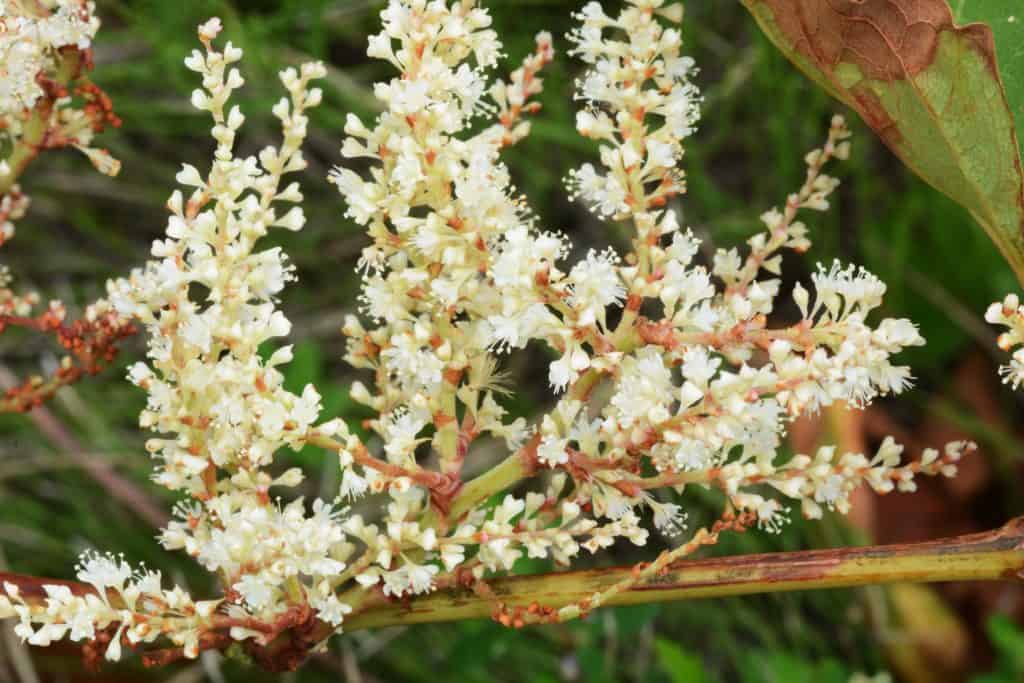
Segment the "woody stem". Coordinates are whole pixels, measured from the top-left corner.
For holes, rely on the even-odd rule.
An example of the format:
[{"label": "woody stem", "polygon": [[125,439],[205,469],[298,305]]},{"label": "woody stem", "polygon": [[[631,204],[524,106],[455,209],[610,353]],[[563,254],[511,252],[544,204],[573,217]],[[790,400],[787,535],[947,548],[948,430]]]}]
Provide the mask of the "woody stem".
[{"label": "woody stem", "polygon": [[[961,581],[1021,580],[1024,576],[1024,518],[1016,518],[997,530],[927,542],[738,556],[676,562],[656,576],[645,579],[610,597],[604,606],[615,606],[764,593],[860,586],[874,584]],[[510,576],[487,581],[489,586],[505,608],[527,608],[534,603],[554,609],[582,602],[631,576],[633,567],[619,567],[526,576]],[[491,617],[496,605],[467,589],[455,587],[418,597],[407,603],[387,601],[380,593],[362,603],[358,612],[345,620],[345,631],[401,624],[429,623]]]}]

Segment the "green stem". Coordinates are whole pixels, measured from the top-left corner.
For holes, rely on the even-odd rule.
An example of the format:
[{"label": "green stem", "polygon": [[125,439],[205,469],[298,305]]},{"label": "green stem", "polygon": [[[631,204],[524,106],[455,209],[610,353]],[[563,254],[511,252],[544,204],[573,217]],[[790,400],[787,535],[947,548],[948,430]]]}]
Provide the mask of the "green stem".
[{"label": "green stem", "polygon": [[[922,543],[763,554],[701,560],[684,560],[671,565],[665,573],[642,581],[610,597],[604,606],[614,606],[665,602],[678,600],[893,583],[925,583],[951,581],[1021,580],[1024,575],[1024,518],[1017,518],[998,530]],[[393,625],[442,622],[490,617],[497,605],[464,588],[450,588],[404,602],[386,600],[381,594],[373,594],[345,622],[346,632]],[[487,582],[499,601],[509,608],[525,608],[534,603],[554,609],[578,603],[610,588],[632,576],[633,567],[571,571],[542,575],[502,577]]]},{"label": "green stem", "polygon": [[440,395],[441,412],[446,421],[444,425],[439,428],[439,453],[442,472],[457,474],[461,467],[461,462],[457,457],[459,429],[456,406],[456,387],[445,381]]},{"label": "green stem", "polygon": [[[924,583],[950,581],[1020,581],[1024,576],[1024,517],[1012,520],[997,530],[921,543],[751,555],[674,562],[656,576],[644,578],[607,598],[606,607],[680,600],[893,583]],[[380,591],[363,589],[354,603],[355,611],[344,621],[345,632],[396,625],[443,622],[490,617],[498,609],[528,608],[533,604],[556,609],[581,603],[636,576],[633,566],[496,578],[487,582],[486,598],[468,588],[447,586],[433,593],[406,600],[389,600]],[[325,623],[304,624],[300,634],[283,634],[265,646],[252,645],[250,653],[263,665],[275,671],[298,665],[315,645],[332,634],[334,629]],[[0,585],[14,584],[27,604],[41,608],[45,603],[44,585],[65,584],[78,596],[96,592],[89,585],[0,572]],[[115,605],[119,597],[111,595]]]},{"label": "green stem", "polygon": [[[450,520],[458,520],[461,516],[492,496],[533,475],[535,469],[534,464],[539,437],[535,435],[530,441],[519,450],[483,474],[466,483],[452,500],[446,518]],[[601,379],[604,373],[590,368],[572,386],[562,400],[573,400],[584,401]],[[431,525],[437,520],[438,512],[432,507],[426,514],[422,522],[423,526]],[[623,351],[630,351],[638,342],[633,336],[618,344],[618,348]]]},{"label": "green stem", "polygon": [[[0,196],[8,193],[31,162],[39,155],[49,129],[53,108],[53,100],[45,96],[40,98],[23,127],[22,132],[10,155],[6,160],[10,169],[8,174],[0,177]],[[58,85],[65,87],[78,78],[82,69],[81,53],[75,49],[61,51],[61,59],[53,81]]]},{"label": "green stem", "polygon": [[523,479],[529,477],[533,470],[532,463],[532,455],[536,449],[538,439],[534,438],[523,449],[502,461],[497,465],[481,475],[466,483],[460,491],[453,499],[448,515],[450,519],[456,520],[493,495],[511,487]]}]

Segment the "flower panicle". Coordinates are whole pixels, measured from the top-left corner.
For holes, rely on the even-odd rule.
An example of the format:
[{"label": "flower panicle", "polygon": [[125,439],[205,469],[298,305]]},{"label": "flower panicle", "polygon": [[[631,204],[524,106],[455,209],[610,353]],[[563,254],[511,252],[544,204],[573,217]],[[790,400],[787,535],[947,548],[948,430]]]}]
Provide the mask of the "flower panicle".
[{"label": "flower panicle", "polygon": [[[918,476],[951,476],[973,445],[960,441],[909,460],[890,438],[873,454],[839,453],[832,446],[787,458],[780,452],[790,421],[843,401],[857,408],[911,386],[910,372],[894,356],[924,341],[910,320],[876,317],[886,286],[870,272],[835,262],[783,297],[780,250],[805,251],[811,245],[800,212],[827,210],[838,181],[823,172],[828,162],[849,156],[848,130],[840,117],[832,121],[825,144],[808,154],[805,184],[760,218],[765,228],[739,248],[705,253],[695,233],[680,224],[678,204],[686,190],[683,147],[701,119],[696,64],[681,51],[682,6],[659,0],[630,0],[615,17],[592,1],[574,15],[580,26],[567,37],[587,70],[577,82],[577,131],[599,144],[600,165],[587,164],[570,174],[569,192],[602,219],[629,221],[634,233],[630,253],[593,249],[569,264],[570,239],[541,225],[514,187],[499,153],[527,136],[543,69],[553,58],[552,36],[538,35],[536,50],[504,81],[491,82],[488,74],[503,55],[488,13],[473,0],[388,0],[366,53],[391,65],[397,74],[373,88],[383,111],[372,123],[347,115],[340,165],[329,173],[351,217],[369,236],[360,261],[362,314],[345,317],[346,360],[373,380],[352,383],[351,398],[373,410],[363,439],[338,418],[321,423],[321,396],[311,384],[296,394],[282,384],[292,348],[273,345],[291,331],[277,298],[296,273],[279,248],[257,248],[270,228],[302,229],[301,191],[283,177],[306,168],[301,149],[324,66],[314,63],[280,72],[287,95],[272,108],[283,128],[283,142],[252,157],[237,156],[234,143],[245,116],[229,99],[243,83],[236,46],[216,47],[222,25],[215,18],[198,28],[201,46],[185,63],[203,79],[190,101],[212,117],[216,149],[208,172],[182,167],[164,237],[153,244],[151,261],[111,289],[114,308],[148,327],[148,361],[131,367],[128,378],[148,393],[139,424],[155,434],[145,445],[158,465],[155,481],[186,496],[159,540],[167,549],[182,549],[224,582],[223,600],[173,609],[156,576],[131,570],[122,560],[86,555],[80,576],[97,589],[93,597],[53,594],[49,607],[33,608],[9,591],[0,608],[19,617],[23,634],[41,641],[104,631],[132,645],[139,622],[156,621],[187,656],[234,639],[266,644],[287,628],[337,630],[370,592],[405,600],[443,586],[470,585],[486,595],[486,576],[513,571],[524,557],[570,565],[623,541],[644,547],[653,537],[683,538],[654,562],[579,604],[522,612],[495,605],[495,619],[511,625],[577,618],[728,532],[781,530],[797,508],[807,518],[849,510],[852,493],[863,484],[879,493],[914,490]],[[553,404],[534,422],[509,414],[509,354],[528,348],[545,350]],[[275,468],[277,452],[311,445],[336,453],[341,471],[335,502],[277,496],[303,483],[302,470]],[[680,494],[690,485],[719,489],[728,502],[716,523],[693,530]],[[509,452],[507,460],[472,480],[463,475],[483,436]],[[1009,299],[989,318],[1010,327],[1004,346],[1024,341],[1020,302]],[[381,503],[372,514],[340,506],[371,496]],[[798,316],[786,325],[776,308],[791,298]],[[68,625],[76,609],[87,614],[77,631]],[[480,116],[496,118],[477,130]]]},{"label": "flower panicle", "polygon": [[176,180],[191,191],[187,200],[179,190],[170,196],[166,237],[153,243],[151,260],[128,279],[112,283],[111,299],[118,312],[147,326],[149,362],[132,365],[128,378],[147,392],[148,402],[139,424],[159,435],[147,441],[147,450],[160,464],[155,481],[189,496],[193,502],[177,506],[176,517],[159,536],[166,549],[182,548],[226,580],[225,600],[194,604],[181,590],[162,591],[158,575],[134,574],[124,560],[86,553],[79,567],[79,578],[95,587],[95,595],[75,596],[54,588],[43,611],[10,602],[21,619],[22,634],[41,643],[67,636],[77,641],[105,631],[111,640],[105,657],[117,660],[124,644],[134,648],[165,636],[189,659],[220,638],[269,640],[266,629],[299,601],[337,627],[348,610],[331,591],[328,579],[343,571],[349,549],[341,526],[343,512],[317,499],[308,510],[301,498],[286,505],[271,497],[271,488],[299,486],[303,477],[296,468],[274,478],[267,471],[281,447],[301,448],[320,416],[320,395],[309,385],[298,395],[285,390],[280,368],[291,359],[290,346],[281,347],[264,358],[259,347],[288,333],[291,325],[276,304],[276,296],[295,275],[279,248],[259,250],[256,243],[272,228],[300,230],[306,220],[298,205],[284,212],[277,207],[302,201],[297,183],[282,187],[282,177],[306,168],[301,149],[308,125],[307,110],[321,102],[322,92],[310,84],[325,74],[323,64],[311,63],[280,72],[287,95],[272,110],[282,124],[283,142],[252,157],[236,157],[233,143],[245,119],[238,107],[230,105],[231,94],[245,82],[235,65],[243,53],[229,42],[221,49],[214,45],[222,25],[214,18],[197,30],[204,52],[194,51],[185,64],[202,77],[203,87],[192,94],[192,105],[213,117],[216,148],[208,174],[184,165]]}]

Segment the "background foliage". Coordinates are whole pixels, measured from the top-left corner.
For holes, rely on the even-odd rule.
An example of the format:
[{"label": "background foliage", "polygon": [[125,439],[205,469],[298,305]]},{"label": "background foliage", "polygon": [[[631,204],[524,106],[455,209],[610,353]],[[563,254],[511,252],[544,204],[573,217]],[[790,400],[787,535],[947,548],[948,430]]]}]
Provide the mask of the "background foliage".
[{"label": "background foliage", "polygon": [[[187,104],[194,79],[180,61],[193,48],[195,24],[214,14],[223,18],[228,36],[246,51],[241,105],[249,119],[240,145],[255,152],[276,135],[269,108],[279,96],[275,70],[314,55],[330,64],[325,103],[313,113],[304,186],[309,224],[301,233],[277,237],[296,264],[301,281],[284,295],[298,350],[288,380],[295,388],[314,380],[325,395],[325,414],[362,418],[345,392],[354,375],[341,362],[341,317],[353,309],[357,283],[352,271],[364,240],[324,177],[338,155],[345,112],[374,115],[370,83],[391,73],[365,58],[365,36],[375,28],[380,3],[360,0],[192,0],[97,0],[104,26],[98,38],[95,79],[111,94],[125,125],[102,140],[125,165],[117,180],[99,176],[75,154],[49,155],[31,169],[24,183],[36,202],[3,255],[20,282],[79,307],[100,295],[103,280],[139,264],[166,223],[162,208],[181,162],[205,165],[211,152],[206,120]],[[336,639],[331,650],[290,680],[303,681],[735,681],[847,681],[853,673],[893,669],[920,681],[921,670],[899,662],[948,658],[957,643],[965,645],[946,670],[955,678],[978,675],[977,681],[1015,681],[1024,675],[1024,636],[1015,626],[1024,598],[1014,586],[951,588],[936,600],[933,594],[869,589],[689,602],[600,612],[580,624],[512,631],[484,622],[393,629]],[[983,451],[959,481],[898,501],[861,501],[874,514],[856,530],[835,519],[812,525],[795,522],[777,537],[755,532],[726,540],[714,553],[827,547],[867,540],[909,540],[997,525],[1024,508],[1016,490],[1022,474],[1017,424],[1022,406],[995,381],[992,333],[980,318],[985,306],[1017,286],[1010,270],[963,210],[913,177],[857,121],[853,156],[839,174],[845,180],[834,209],[811,225],[815,245],[805,259],[792,259],[785,272],[806,277],[815,263],[836,257],[863,264],[890,284],[885,313],[918,321],[929,345],[908,355],[921,386],[908,400],[878,406],[851,428],[868,445],[882,428],[933,444],[960,434],[979,440]],[[804,151],[820,142],[836,105],[807,81],[765,40],[739,3],[690,0],[683,33],[706,96],[704,120],[687,153],[691,192],[677,208],[708,247],[738,243],[757,229],[757,216],[801,185]],[[13,571],[67,577],[79,551],[92,545],[145,561],[202,595],[212,589],[187,558],[167,555],[154,542],[152,529],[118,504],[21,415],[0,418],[0,561]],[[561,53],[546,75],[544,107],[531,136],[507,155],[517,183],[546,227],[565,230],[582,251],[611,242],[624,249],[625,236],[565,200],[562,175],[596,150],[574,133],[571,82],[579,66]],[[149,468],[135,420],[145,397],[123,380],[123,366],[141,354],[137,342],[105,376],[61,392],[49,409],[90,458],[107,460],[169,506],[173,501],[146,481]],[[551,29],[561,50],[574,3],[555,0],[490,0],[511,65],[532,50],[534,32]],[[103,674],[103,680],[264,680],[242,662],[210,658],[199,664],[153,674],[128,666]],[[57,355],[31,338],[9,333],[0,338],[0,363],[20,377],[53,364]],[[513,374],[526,389],[514,409],[528,415],[551,399],[541,357],[516,359]],[[41,680],[87,680],[72,652],[32,654]],[[296,458],[329,497],[337,482],[336,464],[310,450]],[[847,418],[832,415],[820,425],[807,425],[808,440],[849,433]],[[0,637],[0,681],[15,680],[16,647]],[[688,495],[694,525],[717,504],[712,494]],[[617,563],[639,559],[622,547]]]}]

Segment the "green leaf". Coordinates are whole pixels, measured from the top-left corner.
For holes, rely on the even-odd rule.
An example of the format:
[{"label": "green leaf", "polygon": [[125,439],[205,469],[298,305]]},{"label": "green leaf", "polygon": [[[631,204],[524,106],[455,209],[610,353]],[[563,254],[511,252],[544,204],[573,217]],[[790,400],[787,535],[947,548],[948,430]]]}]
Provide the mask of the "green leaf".
[{"label": "green leaf", "polygon": [[665,672],[673,683],[702,683],[707,680],[701,659],[694,655],[684,651],[673,641],[663,638],[658,638],[655,642],[655,648],[659,662]]},{"label": "green leaf", "polygon": [[790,652],[769,650],[754,650],[744,653],[742,667],[743,683],[848,683],[852,674],[837,660],[829,659],[814,661]]},{"label": "green leaf", "polygon": [[612,675],[607,669],[607,663],[604,651],[594,646],[589,646],[578,649],[576,653],[576,658],[583,676],[582,680],[595,683],[614,683]]},{"label": "green leaf", "polygon": [[1019,0],[953,0],[959,19],[985,19],[989,22],[956,26],[951,6],[944,0],[742,0],[767,36],[791,61],[828,92],[855,110],[905,164],[929,183],[967,208],[992,239],[1024,284],[1024,174],[1021,169],[1021,152],[1014,122],[1014,108],[1020,121],[1024,116],[1024,47],[1018,23],[1024,21],[1024,7],[1011,23],[1010,5],[1019,5]]},{"label": "green leaf", "polygon": [[1024,633],[1005,615],[998,614],[989,619],[986,629],[993,646],[1009,670],[1018,675],[1024,675]]},{"label": "green leaf", "polygon": [[1017,128],[1021,154],[1024,155],[1024,137],[1020,134],[1024,126],[1024,5],[1018,0],[950,0],[955,21],[959,24],[978,22],[986,24],[990,27],[994,35],[999,70],[1007,97]]}]

